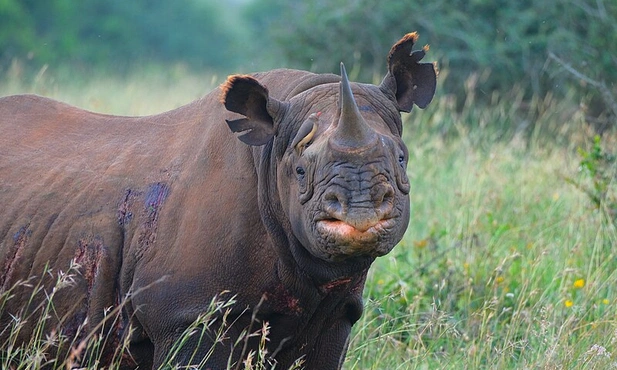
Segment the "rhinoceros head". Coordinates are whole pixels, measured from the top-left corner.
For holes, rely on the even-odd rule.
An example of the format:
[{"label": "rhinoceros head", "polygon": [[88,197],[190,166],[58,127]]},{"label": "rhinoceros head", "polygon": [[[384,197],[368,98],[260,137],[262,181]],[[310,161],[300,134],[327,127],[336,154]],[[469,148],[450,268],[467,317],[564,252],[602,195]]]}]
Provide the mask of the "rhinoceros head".
[{"label": "rhinoceros head", "polygon": [[[271,180],[269,195],[275,211],[284,213],[284,225],[311,255],[322,260],[334,262],[355,257],[374,257],[387,254],[402,237],[408,225],[410,185],[406,173],[408,152],[401,138],[402,128],[400,111],[409,112],[415,104],[423,109],[431,100],[435,91],[436,77],[434,66],[428,63],[418,63],[426,50],[411,51],[417,35],[413,33],[407,35],[393,46],[388,57],[389,71],[380,86],[350,83],[343,64],[340,79],[317,84],[284,101],[278,100],[269,95],[268,89],[251,76],[231,76],[223,89],[222,100],[228,110],[242,114],[244,118],[227,121],[231,130],[240,133],[239,139],[250,145],[264,145],[271,154],[269,169],[277,181]],[[279,83],[285,84],[284,75]]]}]

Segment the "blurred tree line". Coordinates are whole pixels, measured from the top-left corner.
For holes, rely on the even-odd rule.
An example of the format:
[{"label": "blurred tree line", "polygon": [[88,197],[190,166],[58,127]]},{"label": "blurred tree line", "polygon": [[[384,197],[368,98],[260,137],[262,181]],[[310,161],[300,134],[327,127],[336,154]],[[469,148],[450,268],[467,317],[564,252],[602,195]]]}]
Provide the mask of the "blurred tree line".
[{"label": "blurred tree line", "polygon": [[197,68],[223,66],[231,59],[228,46],[233,40],[234,32],[221,16],[220,6],[210,1],[186,0],[179,1],[149,0],[0,0],[0,62],[4,67],[15,58],[30,60],[33,66],[44,64],[102,67],[112,65],[120,71],[141,63],[172,63],[181,61]]},{"label": "blurred tree line", "polygon": [[506,94],[516,88],[526,92],[526,98],[551,94],[562,96],[574,90],[586,107],[590,120],[594,120],[597,127],[616,126],[617,112],[617,0],[519,0],[444,0],[422,1],[417,0],[395,1],[369,0],[321,0],[293,4],[284,0],[255,0],[250,6],[256,25],[267,30],[267,37],[258,40],[277,45],[286,61],[296,67],[335,72],[338,61],[353,61],[360,79],[371,81],[384,74],[385,56],[393,42],[406,32],[417,29],[421,36],[419,41],[433,46],[426,60],[436,60],[448,76],[443,80],[443,90],[462,98],[471,89],[488,104],[494,91]]},{"label": "blurred tree line", "polygon": [[506,93],[516,87],[525,91],[527,97],[576,91],[595,120],[614,125],[617,113],[617,1],[610,0],[434,0],[429,2],[416,0],[316,0],[300,2],[281,0],[241,0],[222,2],[203,0],[51,0],[0,0],[0,68],[6,69],[14,58],[27,61],[29,65],[57,64],[100,66],[133,66],[143,63],[184,63],[193,68],[225,72],[262,70],[279,67],[299,68],[322,72],[336,72],[340,61],[346,62],[353,78],[373,83],[385,73],[385,57],[391,45],[405,33],[416,30],[421,34],[420,42],[434,46],[426,60],[437,60],[446,77],[442,78],[443,90],[461,97],[471,89],[489,102],[493,91]]}]

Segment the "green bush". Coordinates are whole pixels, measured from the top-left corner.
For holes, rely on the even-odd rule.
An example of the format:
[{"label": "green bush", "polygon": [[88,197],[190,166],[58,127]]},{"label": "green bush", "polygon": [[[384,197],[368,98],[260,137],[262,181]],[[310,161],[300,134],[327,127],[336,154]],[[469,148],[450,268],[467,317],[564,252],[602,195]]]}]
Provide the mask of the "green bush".
[{"label": "green bush", "polygon": [[578,147],[578,153],[580,157],[580,169],[583,179],[578,181],[568,177],[568,181],[584,192],[589,198],[597,209],[601,210],[605,210],[609,220],[617,227],[617,156],[613,153],[604,149],[600,137],[595,135],[590,151],[582,148]]}]

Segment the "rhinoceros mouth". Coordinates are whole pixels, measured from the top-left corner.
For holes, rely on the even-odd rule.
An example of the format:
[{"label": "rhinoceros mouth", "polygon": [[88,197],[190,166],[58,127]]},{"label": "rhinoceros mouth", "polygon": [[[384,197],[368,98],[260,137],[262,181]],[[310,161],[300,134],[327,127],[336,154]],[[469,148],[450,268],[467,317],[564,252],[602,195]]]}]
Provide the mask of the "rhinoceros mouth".
[{"label": "rhinoceros mouth", "polygon": [[394,219],[384,219],[360,229],[344,221],[336,219],[325,219],[317,222],[319,231],[329,234],[337,235],[343,238],[352,240],[359,239],[363,239],[369,236],[377,236],[380,234],[385,232],[394,225]]},{"label": "rhinoceros mouth", "polygon": [[365,255],[380,256],[388,253],[392,246],[388,245],[388,236],[396,224],[396,220],[392,218],[380,220],[370,225],[358,228],[344,221],[336,219],[324,219],[316,222],[317,231],[324,244],[325,252],[330,255],[347,256]]}]

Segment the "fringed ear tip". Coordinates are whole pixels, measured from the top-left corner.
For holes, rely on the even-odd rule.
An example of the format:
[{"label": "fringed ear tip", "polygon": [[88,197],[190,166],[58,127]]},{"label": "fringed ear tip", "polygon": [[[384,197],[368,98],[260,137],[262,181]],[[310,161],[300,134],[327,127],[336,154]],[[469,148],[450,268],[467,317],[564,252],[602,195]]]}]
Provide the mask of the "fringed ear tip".
[{"label": "fringed ear tip", "polygon": [[400,52],[403,52],[410,56],[413,51],[413,45],[418,41],[419,35],[417,31],[415,31],[406,34],[397,42],[393,45],[388,55],[387,59],[389,65],[394,55]]},{"label": "fringed ear tip", "polygon": [[426,52],[428,52],[430,50],[430,46],[431,45],[428,44],[424,45],[422,49]]},{"label": "fringed ear tip", "polygon": [[239,75],[231,75],[227,77],[226,81],[222,83],[219,87],[221,91],[220,95],[219,96],[219,100],[222,104],[226,104],[227,98],[227,96],[229,92],[232,88]]},{"label": "fringed ear tip", "polygon": [[410,38],[413,43],[416,43],[419,37],[419,35],[417,31],[413,31],[415,32],[408,33],[404,36],[402,41],[409,41]]},{"label": "fringed ear tip", "polygon": [[411,44],[409,50],[416,43],[419,37],[419,35],[415,30],[414,32],[408,33],[403,36],[392,48],[393,51],[399,49],[401,46],[406,45],[410,43]]},{"label": "fringed ear tip", "polygon": [[218,97],[219,102],[223,104],[224,106],[226,103],[227,97],[227,93],[229,89],[228,83],[228,79],[227,81],[223,83],[219,86],[220,92],[219,96]]},{"label": "fringed ear tip", "polygon": [[[219,101],[224,104],[226,104],[229,96],[232,91],[238,86],[243,87],[257,87],[263,90],[267,95],[267,89],[263,86],[253,77],[249,75],[238,74],[234,74],[227,77],[226,81],[219,86],[221,90],[219,97]],[[240,89],[244,91],[244,88]]]},{"label": "fringed ear tip", "polygon": [[239,83],[243,83],[255,85],[259,85],[259,82],[253,77],[249,75],[238,74],[234,74],[227,77],[226,81],[220,85],[220,87],[224,93],[228,92],[235,84]]}]

